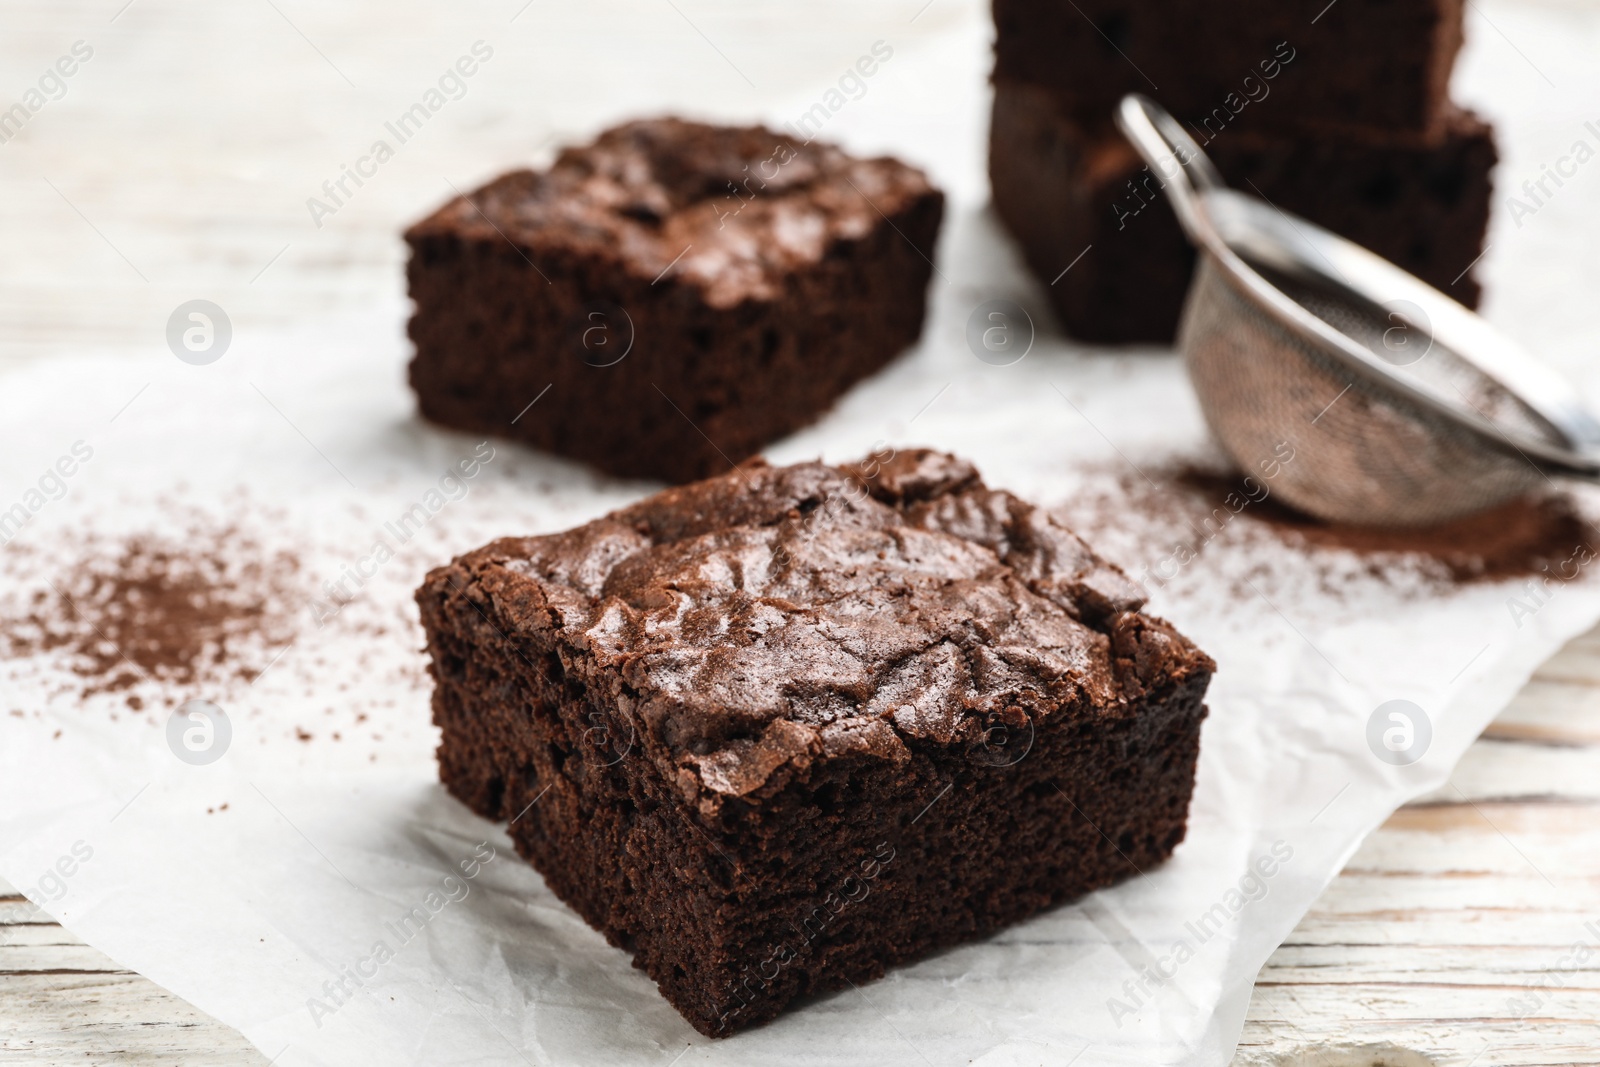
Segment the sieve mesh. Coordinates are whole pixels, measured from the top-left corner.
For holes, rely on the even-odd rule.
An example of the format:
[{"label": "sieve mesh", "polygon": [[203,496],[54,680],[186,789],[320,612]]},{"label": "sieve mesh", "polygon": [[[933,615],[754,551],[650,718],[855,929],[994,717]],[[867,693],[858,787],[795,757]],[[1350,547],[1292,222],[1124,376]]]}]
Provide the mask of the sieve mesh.
[{"label": "sieve mesh", "polygon": [[[1427,322],[1409,322],[1400,311],[1374,305],[1354,295],[1245,259],[1250,266],[1286,295],[1322,321],[1357,342],[1408,377],[1434,387],[1448,397],[1460,400],[1489,422],[1512,434],[1561,444],[1561,435],[1509,390],[1493,380],[1445,344],[1430,336]],[[1406,309],[1414,319],[1426,313],[1413,305]]]},{"label": "sieve mesh", "polygon": [[[1545,477],[1529,462],[1419,404],[1352,374],[1306,339],[1286,328],[1232,285],[1208,254],[1203,254],[1189,294],[1179,341],[1206,420],[1224,445],[1247,470],[1278,457],[1280,464],[1273,486],[1287,502],[1320,518],[1383,525],[1416,525],[1442,521],[1487,508],[1545,483]],[[1498,424],[1547,438],[1553,432],[1538,416],[1458,356],[1436,343],[1404,370],[1460,392]],[[1394,355],[1383,336],[1394,325],[1385,312],[1274,271],[1267,278],[1317,317],[1388,359]],[[1293,449],[1293,459],[1282,463],[1283,444]]]}]

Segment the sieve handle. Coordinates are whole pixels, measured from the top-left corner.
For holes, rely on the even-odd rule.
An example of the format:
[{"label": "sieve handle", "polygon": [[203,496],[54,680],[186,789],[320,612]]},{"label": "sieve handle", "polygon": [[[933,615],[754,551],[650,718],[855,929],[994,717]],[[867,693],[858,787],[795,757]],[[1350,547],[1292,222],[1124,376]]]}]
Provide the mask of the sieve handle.
[{"label": "sieve handle", "polygon": [[1213,163],[1171,114],[1152,100],[1140,94],[1129,94],[1121,100],[1115,116],[1116,125],[1129,140],[1151,170],[1156,173],[1170,197],[1179,222],[1192,243],[1204,245],[1220,240],[1202,208],[1200,193],[1226,188],[1226,184]]}]

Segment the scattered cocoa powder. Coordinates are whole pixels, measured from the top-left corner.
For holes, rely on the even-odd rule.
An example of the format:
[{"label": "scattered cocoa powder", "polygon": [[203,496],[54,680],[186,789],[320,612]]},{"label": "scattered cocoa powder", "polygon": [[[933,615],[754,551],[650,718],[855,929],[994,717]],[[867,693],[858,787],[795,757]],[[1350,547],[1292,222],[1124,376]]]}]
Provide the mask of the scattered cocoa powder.
[{"label": "scattered cocoa powder", "polygon": [[[1441,566],[1455,583],[1505,580],[1537,575],[1575,559],[1580,552],[1589,559],[1597,555],[1600,532],[1580,513],[1570,496],[1555,493],[1519,499],[1468,517],[1424,528],[1373,528],[1323,522],[1291,508],[1274,496],[1248,504],[1238,517],[1270,530],[1287,543],[1351,551],[1360,554],[1421,556]],[[1195,493],[1207,507],[1219,507],[1230,493],[1259,496],[1261,482],[1254,481],[1254,494],[1248,493],[1240,475],[1187,466],[1163,473],[1174,487]]]},{"label": "scattered cocoa powder", "polygon": [[[183,687],[232,679],[249,680],[268,666],[272,653],[293,638],[291,586],[299,565],[294,555],[285,552],[267,553],[252,539],[232,527],[219,530],[195,530],[182,540],[151,534],[119,538],[85,537],[65,573],[44,575],[20,611],[6,609],[5,639],[10,657],[22,657],[60,651],[69,669],[83,680],[81,696],[127,690],[146,680]],[[136,712],[146,705],[142,696],[130,693],[125,704]]]},{"label": "scattered cocoa powder", "polygon": [[[1530,577],[1569,561],[1581,553],[1592,559],[1600,534],[1567,495],[1551,493],[1519,499],[1469,517],[1429,527],[1409,529],[1363,527],[1323,522],[1290,508],[1275,497],[1251,501],[1236,517],[1290,545],[1348,551],[1363,556],[1395,556],[1420,558],[1433,564],[1456,584]],[[1246,496],[1246,488],[1238,476],[1192,467],[1182,467],[1161,473],[1157,481],[1166,481],[1171,490],[1186,494],[1207,511],[1220,506],[1230,493]],[[1255,496],[1260,494],[1260,482],[1253,485]]]},{"label": "scattered cocoa powder", "polygon": [[1150,464],[1137,471],[1122,463],[1087,467],[1081,487],[1057,508],[1058,517],[1149,589],[1165,588],[1182,576],[1185,586],[1204,573],[1211,591],[1221,588],[1243,599],[1309,595],[1329,598],[1330,603],[1356,603],[1369,583],[1397,589],[1444,590],[1482,583],[1526,579],[1565,582],[1600,572],[1600,530],[1587,516],[1582,498],[1556,493],[1531,496],[1462,520],[1423,529],[1376,529],[1325,523],[1289,508],[1273,490],[1270,479],[1255,479],[1249,484],[1222,465]]}]

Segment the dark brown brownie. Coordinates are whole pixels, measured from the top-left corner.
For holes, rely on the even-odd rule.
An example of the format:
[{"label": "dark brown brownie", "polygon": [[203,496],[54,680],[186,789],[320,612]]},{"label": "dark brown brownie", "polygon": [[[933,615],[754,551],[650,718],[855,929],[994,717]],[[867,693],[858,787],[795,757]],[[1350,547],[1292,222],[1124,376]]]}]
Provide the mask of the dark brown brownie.
[{"label": "dark brown brownie", "polygon": [[[1114,127],[1085,125],[1064,112],[1045,90],[999,82],[992,115],[989,166],[995,211],[1018,241],[1028,263],[1045,286],[1067,334],[1098,343],[1172,342],[1195,259],[1158,181]],[[1481,253],[1490,215],[1491,173],[1498,158],[1490,126],[1469,112],[1452,110],[1436,138],[1299,136],[1278,138],[1232,129],[1201,145],[1230,184],[1361,244],[1471,308],[1481,293],[1469,270]],[[1090,247],[1065,275],[1060,272]]]},{"label": "dark brown brownie", "polygon": [[408,330],[417,350],[409,374],[423,416],[449,426],[512,437],[620,475],[680,482],[724,472],[768,443],[812,421],[852,384],[879,369],[918,338],[944,200],[919,171],[891,159],[855,159],[834,147],[759,128],[728,128],[664,119],[631,123],[605,132],[591,145],[565,150],[548,170],[511,172],[466,197],[458,197],[408,231],[410,295],[417,306]]},{"label": "dark brown brownie", "polygon": [[695,1029],[716,1037],[773,1018],[794,998],[879,976],[887,967],[984,934],[1161,862],[1183,838],[1212,661],[1163,621],[1142,613],[1138,587],[1044,511],[984,485],[971,465],[947,455],[919,450],[847,467],[763,465],[666,492],[563,534],[499,540],[430,573],[417,595],[432,660],[442,782],[480,815],[500,821],[557,894],[640,966]]},{"label": "dark brown brownie", "polygon": [[994,0],[997,79],[1033,84],[1052,90],[1059,102],[1083,117],[1106,121],[1124,93],[1145,93],[1190,123],[1294,130],[1317,124],[1424,133],[1435,128],[1447,110],[1449,75],[1462,42],[1462,0],[1142,0]]}]

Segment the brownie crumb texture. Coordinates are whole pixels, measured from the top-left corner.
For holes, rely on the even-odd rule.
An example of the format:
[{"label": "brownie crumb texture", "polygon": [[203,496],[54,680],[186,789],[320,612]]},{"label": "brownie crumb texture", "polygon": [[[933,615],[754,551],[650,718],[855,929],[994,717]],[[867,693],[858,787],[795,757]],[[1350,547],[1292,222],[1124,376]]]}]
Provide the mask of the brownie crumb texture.
[{"label": "brownie crumb texture", "polygon": [[772,1018],[794,999],[870,979],[940,947],[971,940],[1161,862],[1183,839],[1212,662],[1168,624],[1143,612],[1139,588],[1044,511],[984,484],[970,464],[938,452],[912,451],[847,465],[762,465],[661,493],[564,534],[498,540],[430,573],[417,595],[431,659],[441,778],[450,791],[484,817],[501,821],[553,890],[650,976],[677,1010],[702,1033],[719,1037]]},{"label": "brownie crumb texture", "polygon": [[731,128],[660,118],[612,128],[588,146],[566,149],[546,171],[514,171],[445,206],[407,231],[414,356],[409,377],[424,417],[447,426],[511,437],[619,475],[682,482],[725,472],[766,444],[815,420],[851,385],[881,368],[918,338],[944,198],[919,171],[893,159],[857,159],[834,147],[757,127]]}]

